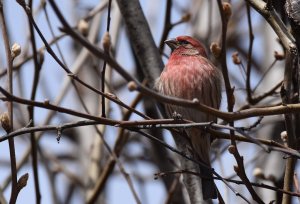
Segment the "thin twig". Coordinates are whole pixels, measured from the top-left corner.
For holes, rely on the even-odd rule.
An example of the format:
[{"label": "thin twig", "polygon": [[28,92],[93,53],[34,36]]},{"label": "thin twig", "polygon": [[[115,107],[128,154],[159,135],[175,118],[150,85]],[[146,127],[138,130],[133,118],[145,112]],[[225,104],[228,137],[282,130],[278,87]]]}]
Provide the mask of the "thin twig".
[{"label": "thin twig", "polygon": [[[31,95],[30,99],[35,101],[35,98],[37,91],[39,81],[40,77],[40,73],[42,66],[43,61],[39,60],[38,58],[38,54],[36,44],[34,28],[29,19],[28,18],[30,34],[30,39],[33,56],[34,68],[34,75],[32,85]],[[40,204],[41,200],[41,195],[39,182],[38,165],[38,147],[37,140],[36,140],[34,132],[31,132],[30,135],[31,148],[32,148],[31,154],[32,160],[32,164],[34,179],[36,202],[38,204]],[[34,115],[35,106],[28,106],[29,118],[30,122],[31,120],[30,126],[34,126],[35,122]],[[32,8],[32,0],[29,1],[29,5],[30,11]],[[43,55],[42,53],[40,56]]]},{"label": "thin twig", "polygon": [[[101,90],[104,94],[105,92],[105,79],[106,63],[107,65],[106,61],[104,61],[101,73]],[[106,34],[109,35],[109,33],[111,18],[110,14],[111,12],[111,6],[112,0],[109,0],[108,5],[107,21]],[[105,110],[105,98],[103,94],[102,97],[102,102],[101,100],[102,106],[102,117],[106,117]],[[109,48],[108,50],[104,49],[107,54],[109,55]],[[111,43],[110,41],[109,44]]]},{"label": "thin twig", "polygon": [[[98,180],[96,182],[95,188],[94,188],[91,196],[88,200],[87,202],[89,203],[96,198],[103,189],[105,185],[115,166],[116,162],[116,160],[111,156],[107,161],[104,166],[104,168],[101,173]],[[124,129],[120,127],[117,139],[115,143],[113,152],[116,157],[119,157],[121,151],[123,146],[127,140],[128,136],[124,134]],[[137,96],[133,101],[130,107],[135,108],[142,98],[140,93]],[[132,113],[132,111],[128,110],[127,111],[123,116],[122,120],[128,120]]]},{"label": "thin twig", "polygon": [[[300,197],[300,193],[296,192],[288,191],[286,191],[282,189],[268,185],[263,183],[259,183],[251,182],[251,186],[252,185],[256,187],[263,188],[278,192],[293,196]],[[179,170],[177,171],[161,172],[154,174],[158,177],[168,176],[170,174],[181,174],[185,173],[192,174],[196,175],[201,176],[200,174],[196,172],[192,172],[187,170]],[[224,178],[224,180],[229,181],[227,182],[234,183],[240,185],[244,185],[246,184],[242,181],[231,179]],[[220,180],[219,178],[215,177],[213,179]]]},{"label": "thin twig", "polygon": [[164,42],[166,39],[167,38],[172,26],[171,22],[171,18],[172,2],[174,0],[167,0],[166,2],[166,6],[165,19],[163,33],[160,41],[159,48],[160,53],[162,53],[164,48],[165,43]]},{"label": "thin twig", "polygon": [[[224,13],[222,1],[221,0],[217,0],[222,23],[222,29],[221,48],[221,52],[220,61],[222,65],[222,69],[223,77],[225,82],[226,94],[227,96],[228,112],[233,112],[233,108],[235,103],[234,99],[234,95],[233,93],[234,89],[231,86],[229,78],[227,65],[226,58],[226,40],[227,28],[228,20]],[[250,183],[250,182],[246,174],[244,166],[243,159],[240,154],[236,145],[236,143],[233,130],[230,130],[231,142],[232,147],[233,145],[234,151],[233,150],[232,153],[236,160],[238,166],[235,170],[237,174],[245,184],[252,197],[255,201],[259,203],[264,203],[261,199],[257,194]],[[229,122],[229,124],[233,129],[234,126],[234,121]],[[251,70],[247,70],[247,72],[249,71]]]},{"label": "thin twig", "polygon": [[279,38],[283,45],[286,50],[292,50],[296,49],[296,47],[294,43],[295,41],[293,37],[279,16],[272,6],[268,6],[266,5],[268,4],[263,1],[259,0],[246,0],[255,10],[261,14],[273,29]]},{"label": "thin twig", "polygon": [[[13,61],[10,49],[10,46],[8,34],[5,17],[3,7],[3,2],[0,0],[0,22],[2,33],[5,49],[6,58],[7,64],[7,74],[8,72],[7,81],[7,90],[9,94],[13,94],[13,78],[12,80]],[[12,184],[11,195],[9,203],[13,204],[16,203],[17,198],[19,193],[18,188],[17,174],[16,161],[15,146],[13,137],[8,140],[9,146],[10,158],[11,170],[12,180]],[[8,108],[9,122],[8,120],[9,126],[8,133],[13,130],[13,102],[11,101],[9,102],[8,103]]]},{"label": "thin twig", "polygon": [[254,93],[264,79],[269,72],[274,66],[278,60],[275,58],[273,62],[271,64],[263,74],[260,79],[257,83],[255,87],[254,86],[253,91]]},{"label": "thin twig", "polygon": [[217,177],[222,181],[223,181],[225,185],[229,188],[238,196],[239,196],[248,203],[251,203],[245,197],[236,191],[234,189],[231,185],[227,182],[213,169],[212,169],[205,164],[197,160],[196,160],[188,155],[184,154],[186,153],[181,152],[178,150],[169,145],[155,137],[149,134],[144,132],[137,129],[131,129],[131,131],[137,132],[141,134],[151,140],[156,142],[161,145],[162,145],[173,152],[174,152],[183,157],[205,168],[209,171],[210,171]]},{"label": "thin twig", "polygon": [[[60,60],[56,55],[52,49],[49,45],[45,38],[41,32],[35,21],[32,16],[30,10],[26,6],[25,2],[21,2],[21,4],[20,4],[25,11],[40,37],[45,45],[48,52],[60,66],[68,75],[70,77],[78,82],[87,88],[101,95],[103,95],[107,98],[108,98],[112,101],[126,108],[131,108],[119,100],[112,96],[108,94],[106,94],[95,88],[83,81],[76,75],[62,62]],[[140,112],[135,110],[131,110],[134,112],[144,118],[147,118],[147,116],[146,116]],[[69,29],[73,32],[77,33],[76,32],[67,24]],[[104,55],[111,59],[110,56],[105,53],[102,54]],[[85,42],[87,40],[83,38],[82,38]],[[100,50],[96,48],[97,47],[93,47],[95,48],[98,50]],[[131,76],[127,73],[129,77]]]},{"label": "thin twig", "polygon": [[248,100],[251,105],[252,103],[252,97],[251,80],[251,75],[252,57],[252,51],[254,39],[254,36],[252,28],[251,12],[250,8],[249,3],[246,3],[247,13],[248,26],[249,34],[249,45],[247,57],[246,82],[246,88]]}]

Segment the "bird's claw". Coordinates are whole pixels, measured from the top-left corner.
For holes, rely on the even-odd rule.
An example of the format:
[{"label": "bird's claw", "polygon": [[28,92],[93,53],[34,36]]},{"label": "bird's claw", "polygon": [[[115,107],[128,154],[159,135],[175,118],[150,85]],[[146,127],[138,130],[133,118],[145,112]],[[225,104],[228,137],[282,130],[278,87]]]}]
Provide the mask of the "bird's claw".
[{"label": "bird's claw", "polygon": [[182,115],[178,113],[175,111],[172,113],[172,118],[175,120],[182,120],[183,119]]}]

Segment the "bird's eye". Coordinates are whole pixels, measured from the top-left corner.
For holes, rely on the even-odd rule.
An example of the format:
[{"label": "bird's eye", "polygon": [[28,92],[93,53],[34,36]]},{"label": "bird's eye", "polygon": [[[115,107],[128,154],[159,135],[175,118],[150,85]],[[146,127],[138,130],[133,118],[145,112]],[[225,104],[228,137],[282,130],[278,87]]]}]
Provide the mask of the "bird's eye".
[{"label": "bird's eye", "polygon": [[189,42],[185,40],[181,40],[180,43],[180,44],[184,45],[189,44]]}]

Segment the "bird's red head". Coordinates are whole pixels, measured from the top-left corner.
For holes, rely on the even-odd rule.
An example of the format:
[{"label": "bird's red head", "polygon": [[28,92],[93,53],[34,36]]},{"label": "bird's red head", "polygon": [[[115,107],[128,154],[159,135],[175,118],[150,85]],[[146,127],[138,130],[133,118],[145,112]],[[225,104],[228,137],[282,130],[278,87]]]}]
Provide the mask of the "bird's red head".
[{"label": "bird's red head", "polygon": [[165,42],[171,49],[172,50],[172,54],[179,55],[200,55],[204,57],[208,57],[207,56],[206,52],[202,44],[196,39],[192,37],[188,36],[179,36],[175,38],[167,40]]}]

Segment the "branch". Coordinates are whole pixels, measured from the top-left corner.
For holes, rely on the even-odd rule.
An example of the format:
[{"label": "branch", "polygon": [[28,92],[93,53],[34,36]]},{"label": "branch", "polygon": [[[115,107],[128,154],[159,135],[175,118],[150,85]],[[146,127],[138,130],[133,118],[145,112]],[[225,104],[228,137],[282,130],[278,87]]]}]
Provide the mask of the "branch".
[{"label": "branch", "polygon": [[[92,44],[71,28],[65,20],[60,12],[57,7],[53,6],[53,7],[59,18],[61,22],[64,26],[63,30],[72,37],[89,50],[92,54],[105,60],[122,76],[129,82],[133,82],[137,91],[139,91],[145,95],[153,98],[161,102],[176,105],[183,106],[187,106],[223,119],[227,121],[231,121],[243,119],[251,117],[260,116],[275,115],[294,112],[300,112],[300,104],[291,104],[279,106],[263,108],[254,108],[247,110],[236,112],[231,113],[223,112],[213,108],[200,104],[197,100],[193,101],[181,99],[175,97],[165,96],[153,91],[150,89],[144,86],[134,78],[112,58],[106,54],[100,49]],[[91,90],[96,91],[100,94],[101,92],[89,87]],[[51,49],[51,48],[46,44],[47,50]],[[49,0],[50,4],[53,0]],[[72,76],[77,80],[76,76]],[[51,51],[50,54],[54,54]],[[46,41],[43,43],[47,43]]]},{"label": "branch", "polygon": [[[233,112],[233,108],[235,103],[234,92],[233,94],[234,90],[231,86],[229,78],[226,57],[227,57],[226,52],[226,45],[227,27],[228,21],[230,16],[227,14],[225,14],[225,9],[231,12],[231,5],[228,3],[222,3],[222,1],[221,0],[217,0],[222,23],[222,40],[220,61],[222,66],[222,71],[224,79],[226,91],[228,108],[227,106],[228,112]],[[234,135],[234,130],[230,130],[231,143],[231,147],[232,151],[229,151],[235,158],[238,166],[235,166],[234,170],[235,170],[237,174],[245,184],[249,192],[254,200],[259,203],[264,203],[261,199],[257,194],[253,188],[246,174],[244,166],[243,158],[240,154],[236,145],[236,143]],[[250,67],[248,67],[247,72],[247,80],[249,84],[250,82]],[[230,121],[230,126],[234,127],[234,121]]]},{"label": "branch", "polygon": [[[41,53],[38,57],[38,54],[36,44],[34,28],[32,24],[30,23],[30,19],[28,19],[30,34],[30,39],[33,56],[34,68],[34,75],[32,85],[31,95],[30,99],[35,101],[35,98],[37,90],[40,77],[40,73],[42,66],[44,58],[44,53]],[[32,151],[31,152],[32,161],[32,165],[34,180],[36,203],[39,204],[41,203],[41,195],[39,182],[38,165],[38,143],[35,136],[34,132],[30,132],[30,139]],[[29,118],[30,122],[31,120],[30,126],[34,126],[35,123],[34,114],[35,107],[31,106],[28,106]],[[30,11],[32,8],[32,1],[33,0],[29,1],[29,5]],[[37,58],[40,56],[40,59]]]},{"label": "branch", "polygon": [[252,51],[254,39],[254,36],[252,28],[251,12],[250,7],[248,3],[246,3],[247,13],[248,24],[249,34],[249,47],[247,57],[247,63],[246,80],[246,87],[248,100],[251,105],[252,103],[252,97],[251,80],[250,78],[251,76],[252,57]]},{"label": "branch", "polygon": [[[13,58],[11,53],[9,39],[8,34],[5,17],[3,8],[3,4],[2,0],[0,0],[0,21],[5,50],[7,65],[7,74],[8,72],[7,81],[7,89],[8,93],[12,94],[13,92],[13,78],[12,74],[13,70]],[[21,188],[18,189],[17,173],[16,162],[15,146],[13,137],[7,142],[9,143],[10,161],[11,167],[12,187],[11,192],[10,203],[16,203],[17,198]],[[9,126],[5,131],[8,133],[12,131],[13,129],[13,104],[11,100],[8,104],[8,126]]]},{"label": "branch", "polygon": [[39,102],[25,99],[21,98],[11,95],[1,87],[0,88],[0,92],[4,94],[7,98],[1,98],[1,100],[12,101],[22,104],[30,105],[32,106],[39,107],[64,113],[79,117],[96,121],[100,122],[104,122],[102,123],[108,125],[111,124],[115,124],[116,121],[114,120],[101,117],[95,116],[88,114],[76,111],[71,109],[65,108],[51,104],[49,101]]},{"label": "branch", "polygon": [[273,29],[279,38],[283,45],[286,50],[293,50],[296,48],[295,43],[295,41],[293,37],[288,30],[278,15],[272,6],[268,6],[266,5],[268,4],[261,0],[246,0],[255,10],[261,14]]},{"label": "branch", "polygon": [[155,80],[159,77],[161,70],[164,66],[158,50],[156,46],[149,27],[140,5],[139,0],[117,0],[118,5],[121,12],[128,31],[128,36],[131,42],[132,46],[141,68],[145,76],[149,81],[149,86],[153,88]]}]

